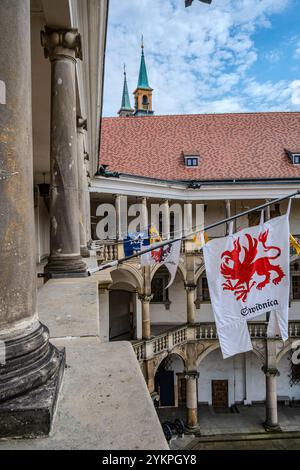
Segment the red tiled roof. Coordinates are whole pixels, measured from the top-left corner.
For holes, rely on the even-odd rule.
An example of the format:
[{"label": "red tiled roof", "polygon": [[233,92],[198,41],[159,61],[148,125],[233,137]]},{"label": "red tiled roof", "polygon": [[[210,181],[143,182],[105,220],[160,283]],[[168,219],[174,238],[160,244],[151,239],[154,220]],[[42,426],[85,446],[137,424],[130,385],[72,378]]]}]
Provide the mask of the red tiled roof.
[{"label": "red tiled roof", "polygon": [[[300,112],[275,112],[271,113],[260,113],[197,115],[179,115],[117,118],[102,118],[100,164],[109,164],[109,170],[161,179],[180,180],[195,180],[261,178],[273,178],[300,177],[300,166],[293,166],[289,158],[285,153],[284,148],[294,151],[300,151]],[[188,154],[191,149],[193,154],[197,152],[200,156],[200,163],[198,167],[185,168],[182,153]]]}]

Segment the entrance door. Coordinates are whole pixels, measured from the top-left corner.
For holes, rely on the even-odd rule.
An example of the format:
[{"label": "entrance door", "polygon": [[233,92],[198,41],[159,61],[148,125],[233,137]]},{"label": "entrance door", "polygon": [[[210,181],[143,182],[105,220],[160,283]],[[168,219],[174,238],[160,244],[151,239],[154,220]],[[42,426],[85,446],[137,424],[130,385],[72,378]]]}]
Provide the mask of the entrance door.
[{"label": "entrance door", "polygon": [[212,383],[212,403],[213,407],[228,407],[228,380],[213,380]]},{"label": "entrance door", "polygon": [[160,406],[163,407],[163,406],[168,407],[168,406],[175,407],[174,380],[174,371],[158,370],[155,376],[155,386],[156,390],[159,394],[160,398]]}]

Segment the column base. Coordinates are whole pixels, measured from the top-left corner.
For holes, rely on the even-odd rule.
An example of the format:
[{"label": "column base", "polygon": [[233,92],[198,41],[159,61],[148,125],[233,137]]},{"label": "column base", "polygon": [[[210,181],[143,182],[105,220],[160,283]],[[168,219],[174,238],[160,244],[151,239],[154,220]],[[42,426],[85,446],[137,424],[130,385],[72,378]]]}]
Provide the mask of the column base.
[{"label": "column base", "polygon": [[81,257],[85,258],[89,258],[90,256],[90,252],[87,246],[81,246],[80,249],[80,253]]},{"label": "column base", "polygon": [[44,269],[44,272],[49,274],[62,275],[62,277],[68,277],[67,274],[78,274],[80,278],[82,275],[87,273],[87,267],[82,259],[81,254],[73,257],[64,256],[58,257],[50,256],[47,264]]},{"label": "column base", "polygon": [[272,433],[272,432],[276,433],[278,432],[282,432],[282,430],[279,424],[270,424],[266,422],[264,422],[263,425],[266,431]]},{"label": "column base", "polygon": [[58,397],[62,382],[65,365],[65,350],[58,351],[59,365],[53,376],[43,385],[22,395],[0,403],[0,420],[1,424],[0,431],[0,438],[28,438],[45,436],[49,435],[55,414]]}]

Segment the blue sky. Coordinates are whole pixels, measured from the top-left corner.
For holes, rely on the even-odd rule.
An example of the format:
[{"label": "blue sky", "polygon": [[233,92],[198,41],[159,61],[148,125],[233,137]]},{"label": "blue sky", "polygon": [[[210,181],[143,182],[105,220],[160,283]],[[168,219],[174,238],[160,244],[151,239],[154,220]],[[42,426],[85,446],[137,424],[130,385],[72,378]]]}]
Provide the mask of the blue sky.
[{"label": "blue sky", "polygon": [[106,58],[103,116],[115,116],[120,106],[123,81],[123,63],[126,62],[128,86],[133,106],[132,92],[136,86],[140,59],[140,36],[144,34],[145,54],[150,85],[154,88],[153,97],[153,106],[156,114],[219,113],[227,112],[288,111],[300,110],[300,0],[214,0],[210,6],[195,0],[189,8],[184,9],[184,0],[110,0],[110,7]]}]

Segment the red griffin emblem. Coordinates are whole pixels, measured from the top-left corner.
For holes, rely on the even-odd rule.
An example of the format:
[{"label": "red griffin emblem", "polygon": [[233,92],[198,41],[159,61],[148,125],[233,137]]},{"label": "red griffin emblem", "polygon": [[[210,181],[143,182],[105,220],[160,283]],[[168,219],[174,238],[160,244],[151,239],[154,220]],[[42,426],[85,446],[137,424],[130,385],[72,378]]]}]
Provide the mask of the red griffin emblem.
[{"label": "red griffin emblem", "polygon": [[[240,241],[240,237],[235,240],[233,250],[223,252],[221,256],[222,260],[220,271],[226,280],[222,285],[224,291],[228,290],[234,293],[236,300],[241,300],[245,302],[249,293],[256,283],[253,279],[254,274],[260,276],[264,276],[264,279],[256,285],[256,289],[260,290],[270,283],[271,277],[271,272],[274,271],[277,275],[272,281],[275,285],[279,284],[285,275],[280,265],[272,265],[269,260],[275,260],[281,255],[281,248],[274,246],[266,246],[269,230],[266,230],[256,238],[248,234],[245,235],[248,241],[248,247],[245,246],[241,247]],[[274,256],[265,256],[255,259],[258,251],[258,243],[262,244],[265,253],[271,250],[275,251]],[[244,253],[244,259],[240,261],[240,254],[243,247]]]},{"label": "red griffin emblem", "polygon": [[154,257],[155,262],[159,263],[165,261],[169,254],[170,254],[171,246],[172,245],[168,244],[163,247],[161,247],[152,251],[151,250],[151,255],[153,259]]}]

